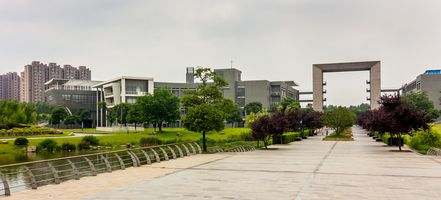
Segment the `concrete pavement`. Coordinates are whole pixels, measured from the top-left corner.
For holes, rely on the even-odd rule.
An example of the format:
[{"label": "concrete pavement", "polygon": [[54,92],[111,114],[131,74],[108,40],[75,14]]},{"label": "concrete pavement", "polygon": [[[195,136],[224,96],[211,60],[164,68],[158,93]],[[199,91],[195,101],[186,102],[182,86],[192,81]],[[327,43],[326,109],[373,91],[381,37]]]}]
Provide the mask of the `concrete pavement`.
[{"label": "concrete pavement", "polygon": [[[366,136],[365,131],[355,127],[353,130],[356,141],[342,142],[322,141],[320,136],[286,145],[275,145],[276,150],[259,150],[254,152],[207,155],[200,155],[141,167],[131,169],[131,173],[124,175],[132,181],[124,184],[108,185],[96,191],[87,188],[97,182],[99,183],[118,175],[118,171],[89,179],[89,183],[79,182],[85,179],[70,182],[72,188],[64,187],[64,193],[69,193],[70,189],[75,189],[77,199],[223,199],[354,199],[441,199],[441,162],[428,156],[423,156],[413,152],[390,152],[395,147],[389,147]],[[165,172],[145,177],[144,173],[151,173],[161,170]],[[35,191],[23,192],[30,194],[39,190],[46,189],[55,186],[46,186]],[[131,178],[136,171],[140,175]],[[68,197],[61,194],[57,198]],[[86,194],[82,194],[84,190],[90,191]],[[46,190],[52,192],[56,190]]]}]

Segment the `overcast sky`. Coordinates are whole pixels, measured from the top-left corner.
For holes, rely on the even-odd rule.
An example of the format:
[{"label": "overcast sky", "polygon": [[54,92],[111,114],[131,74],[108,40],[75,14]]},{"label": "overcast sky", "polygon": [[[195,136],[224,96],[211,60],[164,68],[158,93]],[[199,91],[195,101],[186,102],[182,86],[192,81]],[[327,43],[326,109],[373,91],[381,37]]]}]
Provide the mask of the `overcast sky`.
[{"label": "overcast sky", "polygon": [[[412,80],[427,69],[441,69],[441,0],[280,0],[180,0],[140,1],[120,0],[0,0],[0,73],[23,70],[23,66],[36,59],[45,63],[54,62],[60,64],[85,65],[91,68],[93,80],[103,80],[122,75],[152,76],[157,81],[185,82],[185,66],[205,66],[213,68],[229,68],[233,59],[233,67],[241,69],[243,79],[295,80],[300,86],[301,91],[312,91],[312,64],[353,61],[382,60],[382,88],[395,88]],[[347,105],[363,103],[368,95],[365,91],[368,72],[325,74],[328,104]]]}]

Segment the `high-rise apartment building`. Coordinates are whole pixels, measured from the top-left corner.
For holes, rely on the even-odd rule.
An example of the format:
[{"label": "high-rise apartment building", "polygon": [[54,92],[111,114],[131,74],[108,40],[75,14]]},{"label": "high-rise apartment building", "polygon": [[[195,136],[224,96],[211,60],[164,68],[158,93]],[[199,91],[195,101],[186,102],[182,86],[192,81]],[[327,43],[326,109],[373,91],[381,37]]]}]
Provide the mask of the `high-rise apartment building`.
[{"label": "high-rise apartment building", "polygon": [[91,70],[88,68],[84,66],[79,66],[78,69],[77,79],[82,80],[91,80]]},{"label": "high-rise apartment building", "polygon": [[[89,69],[84,66],[81,66],[80,69],[69,65],[64,65],[62,69],[60,66],[55,63],[50,63],[47,65],[38,61],[33,61],[31,64],[24,67],[24,71],[21,78],[22,82],[21,101],[26,102],[44,101],[45,99],[44,90],[45,92],[45,83],[50,80],[55,79],[72,79],[91,80],[91,73]],[[79,71],[82,71],[82,75],[80,78]]]},{"label": "high-rise apartment building", "polygon": [[9,72],[0,76],[0,99],[7,99],[20,100],[20,78],[16,72]]}]

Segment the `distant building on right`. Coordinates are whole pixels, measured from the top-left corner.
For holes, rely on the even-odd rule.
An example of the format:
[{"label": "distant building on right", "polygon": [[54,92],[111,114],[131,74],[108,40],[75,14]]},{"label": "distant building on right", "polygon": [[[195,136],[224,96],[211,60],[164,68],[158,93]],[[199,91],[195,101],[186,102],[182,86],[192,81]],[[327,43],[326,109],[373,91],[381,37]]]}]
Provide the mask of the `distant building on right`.
[{"label": "distant building on right", "polygon": [[426,70],[424,73],[417,76],[416,79],[402,86],[401,90],[403,95],[406,95],[406,93],[413,92],[424,92],[428,94],[429,98],[434,104],[434,105],[437,110],[441,110],[441,104],[440,100],[441,94],[441,70]]}]

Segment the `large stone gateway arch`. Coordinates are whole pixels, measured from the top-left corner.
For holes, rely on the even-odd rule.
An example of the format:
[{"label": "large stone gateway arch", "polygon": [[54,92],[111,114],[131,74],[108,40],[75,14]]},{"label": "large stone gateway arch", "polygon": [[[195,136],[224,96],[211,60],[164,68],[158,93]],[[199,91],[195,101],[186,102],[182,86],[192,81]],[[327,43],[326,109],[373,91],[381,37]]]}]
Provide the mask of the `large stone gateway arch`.
[{"label": "large stone gateway arch", "polygon": [[378,101],[381,95],[381,65],[380,61],[367,61],[365,62],[356,62],[340,63],[318,64],[313,64],[313,106],[314,110],[319,111],[323,111],[323,100],[324,102],[323,93],[324,95],[323,88],[325,84],[323,81],[323,73],[341,72],[352,71],[370,71],[370,79],[367,84],[370,84],[370,89],[367,91],[371,93],[369,97],[371,109],[374,109],[379,107]]}]

